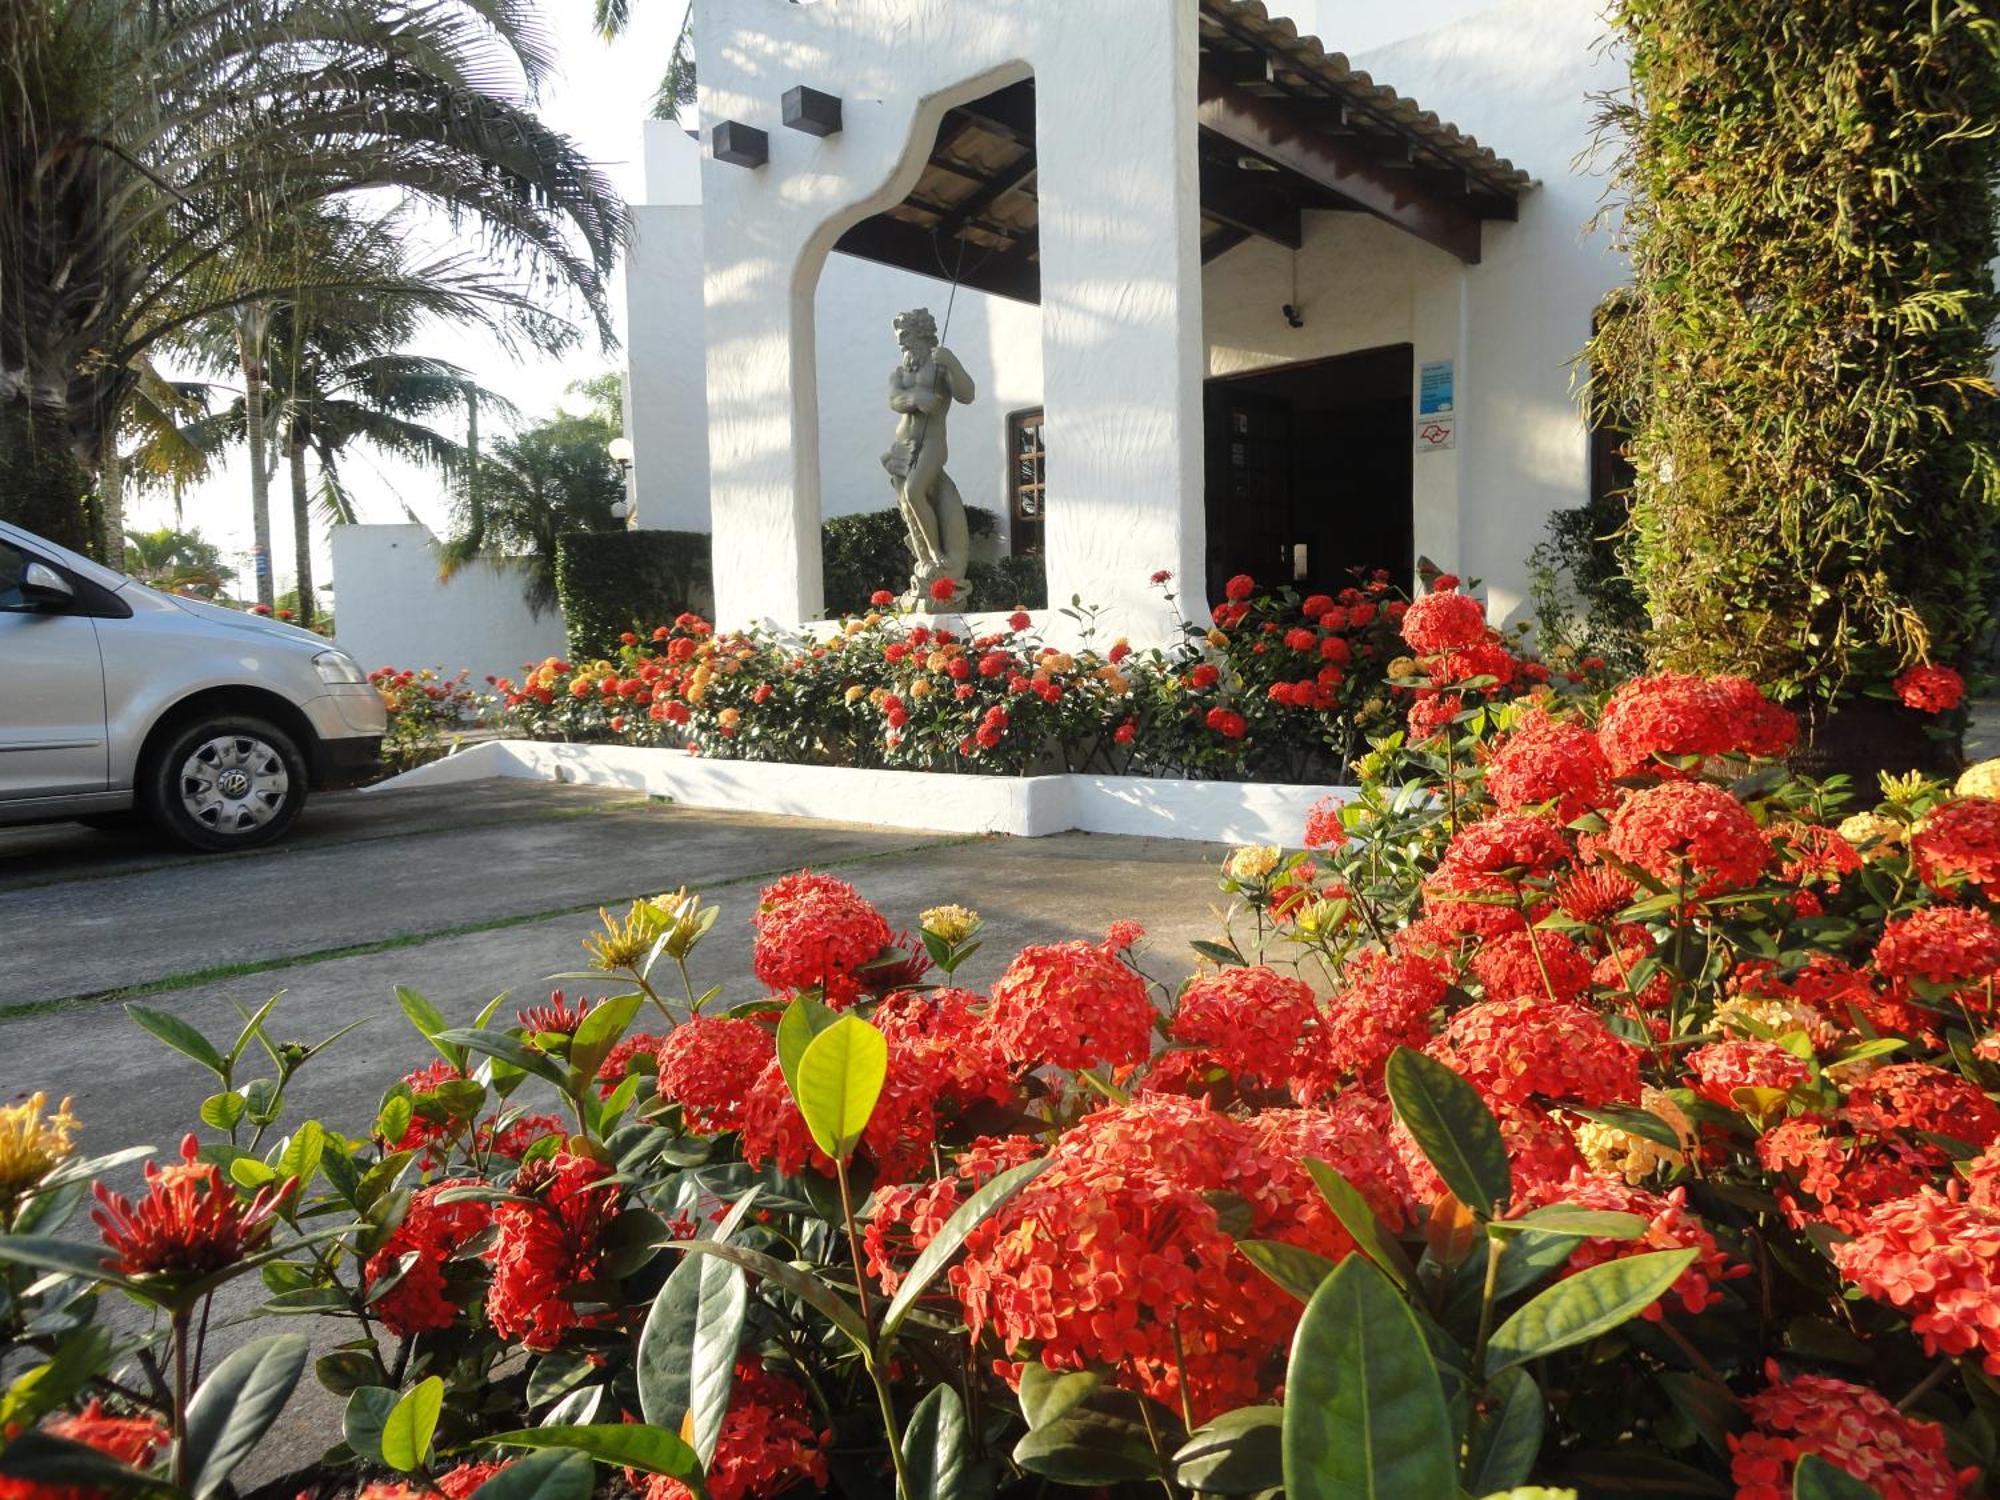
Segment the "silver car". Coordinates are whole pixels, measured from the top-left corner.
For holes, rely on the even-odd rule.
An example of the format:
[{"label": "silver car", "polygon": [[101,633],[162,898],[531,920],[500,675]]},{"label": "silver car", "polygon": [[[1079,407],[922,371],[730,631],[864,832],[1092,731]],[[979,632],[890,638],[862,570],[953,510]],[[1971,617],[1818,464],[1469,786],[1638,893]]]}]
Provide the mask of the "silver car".
[{"label": "silver car", "polygon": [[204,850],[240,850],[276,840],[295,822],[309,790],[359,779],[375,769],[387,720],[382,700],[353,659],[317,635],[271,619],[160,592],[21,529],[0,522],[0,824],[68,819],[101,825],[143,815],[183,842]]}]

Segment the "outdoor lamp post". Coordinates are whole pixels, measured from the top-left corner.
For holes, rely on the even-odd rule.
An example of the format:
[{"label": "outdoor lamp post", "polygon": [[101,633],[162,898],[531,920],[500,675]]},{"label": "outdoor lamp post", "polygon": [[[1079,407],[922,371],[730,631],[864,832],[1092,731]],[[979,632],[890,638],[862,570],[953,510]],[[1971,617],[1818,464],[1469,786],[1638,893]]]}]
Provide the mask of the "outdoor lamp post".
[{"label": "outdoor lamp post", "polygon": [[632,475],[635,452],[633,444],[628,437],[622,435],[610,440],[607,446],[608,455],[619,468],[625,480],[626,498],[612,505],[611,513],[614,518],[623,521],[629,529],[636,523],[637,515],[636,501],[632,491]]}]

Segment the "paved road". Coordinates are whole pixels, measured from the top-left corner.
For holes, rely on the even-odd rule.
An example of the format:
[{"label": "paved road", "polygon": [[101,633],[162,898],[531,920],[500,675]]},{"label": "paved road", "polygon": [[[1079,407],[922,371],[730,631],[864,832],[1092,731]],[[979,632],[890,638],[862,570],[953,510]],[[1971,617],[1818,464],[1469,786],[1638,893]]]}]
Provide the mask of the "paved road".
[{"label": "paved road", "polygon": [[[73,1097],[91,1153],[146,1143],[169,1151],[212,1086],[206,1073],[145,1035],[121,1013],[124,1000],[172,1012],[219,1039],[234,1035],[237,1011],[284,992],[272,1029],[279,1038],[315,1041],[359,1020],[361,1027],[299,1074],[287,1114],[361,1134],[387,1084],[430,1057],[394,1005],[393,986],[411,985],[459,1021],[505,990],[528,1002],[547,994],[546,976],[579,969],[596,908],[687,884],[704,892],[724,913],[694,962],[696,986],[722,982],[734,999],[754,996],[747,916],[765,879],[807,865],[851,879],[898,928],[914,927],[919,910],[947,900],[975,906],[988,918],[988,943],[960,976],[976,986],[990,981],[1024,943],[1100,935],[1112,919],[1135,916],[1151,929],[1145,967],[1171,984],[1187,972],[1188,940],[1214,932],[1216,848],[1182,843],[1073,834],[1038,840],[986,839],[693,810],[599,789],[499,781],[468,786],[320,797],[289,841],[269,851],[224,858],[185,856],[133,836],[106,836],[68,825],[0,831],[0,1103],[40,1090]],[[271,1478],[315,1454],[337,1430],[337,1405],[316,1388],[296,1404],[245,1477]],[[249,1311],[257,1297],[246,1281],[218,1312],[227,1319]],[[233,1327],[217,1334],[217,1349],[242,1336]]]}]

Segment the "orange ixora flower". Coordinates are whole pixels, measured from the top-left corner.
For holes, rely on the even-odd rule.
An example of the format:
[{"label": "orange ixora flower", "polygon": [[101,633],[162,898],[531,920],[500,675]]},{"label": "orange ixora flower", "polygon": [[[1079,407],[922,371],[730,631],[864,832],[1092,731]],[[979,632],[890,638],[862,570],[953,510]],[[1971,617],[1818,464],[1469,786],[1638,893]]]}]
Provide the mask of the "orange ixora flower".
[{"label": "orange ixora flower", "polygon": [[229,1266],[267,1242],[277,1211],[298,1185],[295,1178],[260,1188],[246,1206],[240,1202],[215,1165],[199,1161],[195,1136],[191,1133],[183,1139],[180,1163],[163,1168],[148,1162],[145,1171],[147,1191],[135,1204],[98,1184],[99,1209],[92,1214],[109,1252],[106,1263],[113,1271],[132,1277],[197,1278]]},{"label": "orange ixora flower", "polygon": [[[77,1444],[125,1464],[143,1468],[170,1442],[170,1434],[162,1424],[152,1418],[119,1416],[107,1412],[95,1398],[79,1413],[55,1417],[44,1422],[40,1430],[49,1436]],[[61,1484],[0,1476],[0,1500],[89,1500],[105,1492],[93,1486]]]}]

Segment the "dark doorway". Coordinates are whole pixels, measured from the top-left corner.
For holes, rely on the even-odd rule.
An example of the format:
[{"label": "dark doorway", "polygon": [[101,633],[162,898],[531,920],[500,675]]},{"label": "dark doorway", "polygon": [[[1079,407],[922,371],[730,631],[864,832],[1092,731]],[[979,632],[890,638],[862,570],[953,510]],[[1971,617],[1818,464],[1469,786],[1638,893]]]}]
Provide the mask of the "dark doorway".
[{"label": "dark doorway", "polygon": [[1220,600],[1226,579],[1246,572],[1264,587],[1290,585],[1304,593],[1336,591],[1352,582],[1355,568],[1385,568],[1405,584],[1414,570],[1412,487],[1412,347],[1402,345],[1209,380],[1205,386],[1207,566],[1208,598]]}]

